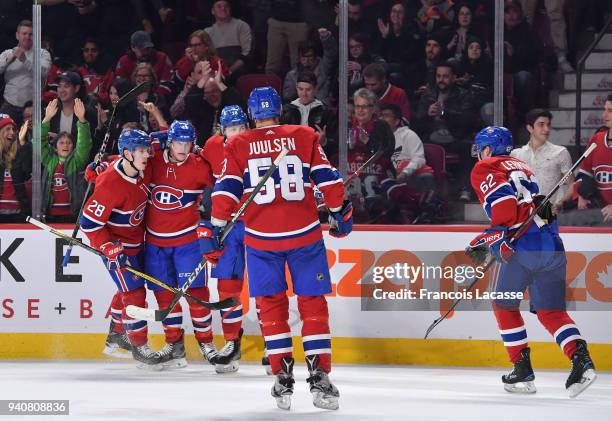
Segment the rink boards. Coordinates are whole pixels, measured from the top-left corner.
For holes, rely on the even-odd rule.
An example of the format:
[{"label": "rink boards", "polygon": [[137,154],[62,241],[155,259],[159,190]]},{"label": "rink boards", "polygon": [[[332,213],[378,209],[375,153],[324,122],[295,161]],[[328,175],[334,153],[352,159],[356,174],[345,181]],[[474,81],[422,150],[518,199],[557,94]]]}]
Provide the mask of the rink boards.
[{"label": "rink boards", "polygon": [[[426,328],[450,302],[433,300],[405,306],[398,302],[386,304],[374,311],[362,298],[372,291],[360,283],[371,283],[373,267],[386,267],[401,262],[416,266],[434,261],[448,262],[451,255],[457,255],[482,227],[476,226],[423,226],[411,227],[361,226],[346,239],[335,239],[325,235],[334,289],[328,298],[335,361],[346,363],[410,364],[495,366],[506,364],[506,353],[500,342],[494,317],[485,306],[474,305],[474,311],[459,311],[436,328],[428,340],[422,340]],[[24,225],[11,225],[0,230],[0,358],[81,359],[99,359],[109,323],[109,305],[114,286],[99,258],[77,248],[73,250],[71,262],[67,269],[60,266],[65,245],[51,235]],[[612,369],[612,292],[611,251],[612,229],[567,228],[562,234],[568,254],[568,277],[570,307],[576,309],[571,315],[588,341],[600,369]],[[568,363],[548,333],[539,325],[535,316],[527,313],[525,317],[534,363],[541,367],[567,367]],[[245,337],[243,343],[243,359],[259,360],[263,348],[253,302],[246,299],[248,290],[243,291]],[[300,326],[295,300],[291,300],[290,322],[293,330],[296,355],[301,359]],[[153,345],[160,346],[162,342],[160,323],[149,323]],[[186,343],[190,357],[198,358],[194,340],[188,337]],[[187,306],[183,305],[184,325],[187,332],[192,332]],[[220,334],[219,316],[214,315],[214,332]],[[211,280],[212,298],[216,299],[215,280]],[[71,233],[70,226],[62,226],[66,233]]]}]

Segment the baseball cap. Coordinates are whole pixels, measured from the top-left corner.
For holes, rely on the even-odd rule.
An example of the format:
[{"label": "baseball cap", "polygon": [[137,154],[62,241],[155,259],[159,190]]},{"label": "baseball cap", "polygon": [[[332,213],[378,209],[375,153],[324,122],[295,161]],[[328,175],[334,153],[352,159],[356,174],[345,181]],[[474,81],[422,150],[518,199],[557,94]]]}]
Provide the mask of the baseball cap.
[{"label": "baseball cap", "polygon": [[71,71],[66,71],[59,74],[55,77],[56,82],[64,81],[69,83],[74,86],[80,86],[82,82],[82,80],[79,74],[75,72]]},{"label": "baseball cap", "polygon": [[7,125],[11,124],[15,127],[16,127],[16,123],[14,121],[8,114],[0,114],[0,129],[1,129]]},{"label": "baseball cap", "polygon": [[135,32],[131,35],[130,42],[131,46],[135,48],[143,49],[152,48],[155,46],[154,45],[148,32],[140,30]]}]

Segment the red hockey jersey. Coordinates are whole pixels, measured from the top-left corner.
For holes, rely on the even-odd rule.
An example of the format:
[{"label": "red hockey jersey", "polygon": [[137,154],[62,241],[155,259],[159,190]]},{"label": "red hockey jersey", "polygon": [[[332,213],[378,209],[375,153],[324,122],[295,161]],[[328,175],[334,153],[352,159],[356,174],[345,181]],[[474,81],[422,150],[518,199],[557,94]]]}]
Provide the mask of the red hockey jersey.
[{"label": "red hockey jersey", "polygon": [[212,219],[229,220],[231,215],[254,188],[284,146],[290,153],[280,162],[279,167],[262,188],[244,214],[245,230],[245,243],[254,248],[264,250],[286,250],[301,247],[320,240],[322,236],[313,190],[313,183],[323,193],[328,207],[333,210],[339,210],[343,203],[344,189],[341,177],[337,170],[331,166],[320,145],[318,136],[314,130],[308,127],[292,125],[280,125],[249,130],[228,140],[225,146],[225,167],[212,195],[213,204]]},{"label": "red hockey jersey", "polygon": [[532,197],[538,193],[539,189],[533,173],[525,162],[508,156],[498,156],[477,162],[471,173],[471,184],[490,221],[492,226],[504,226],[511,229],[516,228],[529,217],[535,209]]},{"label": "red hockey jersey", "polygon": [[135,255],[141,250],[144,239],[144,225],[145,209],[149,194],[150,171],[148,166],[146,172],[135,178],[127,176],[121,167],[122,158],[113,164],[109,169],[97,177],[94,192],[86,202],[80,222],[81,229],[88,237],[92,246],[98,248],[103,244],[110,241],[122,241],[126,255]]},{"label": "red hockey jersey", "polygon": [[147,242],[162,247],[173,247],[189,243],[197,240],[196,228],[200,219],[198,208],[201,196],[205,186],[213,187],[212,171],[209,164],[199,156],[189,154],[185,161],[178,163],[171,162],[168,156],[169,151],[165,150],[161,153],[156,153],[150,161],[152,173],[150,188],[151,192],[146,217]]},{"label": "red hockey jersey", "polygon": [[206,142],[200,152],[200,156],[204,158],[211,165],[213,174],[215,181],[219,179],[222,169],[224,158],[224,153],[225,137],[221,135],[212,135]]},{"label": "red hockey jersey", "polygon": [[582,163],[576,178],[576,188],[585,176],[593,178],[604,202],[604,206],[612,203],[612,147],[609,143],[612,139],[609,140],[609,129],[605,128],[604,130],[600,130],[593,135],[588,146],[592,143],[596,143],[597,147]]}]

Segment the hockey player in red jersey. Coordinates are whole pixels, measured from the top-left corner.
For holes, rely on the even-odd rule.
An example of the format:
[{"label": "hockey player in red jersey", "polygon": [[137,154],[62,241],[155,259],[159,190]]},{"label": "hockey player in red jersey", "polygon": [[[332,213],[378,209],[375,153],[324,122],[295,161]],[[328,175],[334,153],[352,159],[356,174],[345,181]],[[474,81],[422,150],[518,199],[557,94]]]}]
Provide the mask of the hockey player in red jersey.
[{"label": "hockey player in red jersey", "polygon": [[113,299],[113,308],[122,308],[121,320],[125,327],[132,346],[132,355],[141,365],[161,370],[164,358],[151,350],[147,342],[147,322],[130,319],[123,308],[130,304],[141,306],[145,305],[146,292],[142,278],[124,273],[123,267],[127,264],[137,269],[143,269],[144,254],[143,250],[145,209],[149,194],[148,184],[149,180],[145,172],[150,154],[150,142],[147,134],[139,130],[124,130],[119,137],[118,145],[122,157],[97,178],[94,192],[85,204],[80,222],[81,229],[87,236],[92,246],[105,253],[104,262],[120,293],[115,296],[121,298],[121,303],[116,303],[118,298]]},{"label": "hockey player in red jersey", "polygon": [[280,408],[289,410],[294,381],[293,372],[294,363],[291,331],[288,321],[289,316],[285,264],[289,268],[302,322],[302,338],[309,374],[308,381],[315,406],[327,409],[338,409],[339,390],[330,382],[328,374],[331,370],[331,339],[325,294],[332,292],[326,253],[313,192],[314,185],[323,193],[334,223],[330,231],[330,235],[342,237],[352,231],[352,208],[349,201],[344,201],[344,189],[341,176],[329,163],[320,145],[316,132],[309,127],[278,124],[282,103],[277,92],[272,87],[256,88],[248,99],[249,112],[257,128],[235,136],[226,143],[224,169],[212,195],[213,205],[211,222],[214,228],[217,249],[206,256],[214,261],[224,251],[218,243],[218,235],[244,196],[249,194],[276,157],[284,148],[290,152],[280,162],[279,167],[255,197],[244,217],[249,291],[259,304],[262,330],[272,369],[277,378],[271,392]]},{"label": "hockey player in red jersey", "polygon": [[[572,369],[566,383],[566,388],[572,398],[584,391],[595,379],[596,375],[586,344],[577,327],[566,311],[566,258],[562,241],[558,234],[557,224],[550,209],[535,216],[532,223],[515,233],[517,229],[536,210],[538,187],[533,173],[524,162],[509,156],[512,146],[512,135],[505,127],[487,127],[479,132],[474,140],[473,150],[479,161],[472,170],[471,183],[491,222],[491,227],[472,241],[466,251],[476,264],[481,264],[490,252],[498,261],[493,270],[495,290],[502,293],[523,292],[529,287],[531,308],[536,312],[539,321],[551,333],[562,350],[572,363]],[[534,374],[531,364],[525,325],[519,309],[521,299],[498,299],[492,304],[503,341],[514,367],[512,372],[501,377],[505,390],[515,393],[535,393]],[[509,235],[514,235],[513,242],[509,241]]]},{"label": "hockey player in red jersey", "polygon": [[[195,140],[195,131],[190,121],[177,121],[170,124],[166,149],[151,159],[151,193],[146,215],[146,226],[145,263],[148,273],[174,287],[182,287],[202,258],[196,231],[200,219],[198,207],[204,188],[213,186],[212,170],[208,162],[201,157],[191,153]],[[158,353],[169,358],[165,365],[175,367],[186,367],[181,305],[177,305],[163,321],[166,344]],[[214,355],[214,349],[210,309],[188,300],[195,336],[203,356],[208,360]],[[201,272],[191,285],[188,291],[191,295],[205,301],[209,300],[209,290],[206,284],[205,273]],[[147,286],[154,292],[159,308],[168,307],[174,298],[174,294],[153,284]]]},{"label": "hockey player in red jersey", "polygon": [[[211,276],[217,279],[217,287],[220,301],[232,296],[239,297],[242,290],[245,266],[244,261],[244,224],[239,220],[229,233],[224,242],[224,252],[211,270]],[[213,136],[207,140],[199,154],[211,164],[215,181],[219,178],[223,168],[224,154],[224,147],[226,140],[247,130],[248,126],[248,118],[239,105],[231,105],[223,108],[219,118],[222,134]],[[226,343],[216,354],[211,361],[215,366],[215,370],[219,373],[236,372],[239,367],[239,360],[241,356],[241,344],[243,309],[242,305],[239,301],[236,306],[220,310],[223,333]],[[198,229],[202,254],[211,251],[212,245],[211,233],[213,228],[209,221],[202,221]]]},{"label": "hockey player in red jersey", "polygon": [[599,129],[591,138],[588,146],[595,142],[598,146],[582,163],[576,178],[575,187],[578,198],[578,209],[595,208],[601,208],[601,220],[605,223],[610,224],[612,220],[612,93],[606,99],[602,116],[605,126]]}]

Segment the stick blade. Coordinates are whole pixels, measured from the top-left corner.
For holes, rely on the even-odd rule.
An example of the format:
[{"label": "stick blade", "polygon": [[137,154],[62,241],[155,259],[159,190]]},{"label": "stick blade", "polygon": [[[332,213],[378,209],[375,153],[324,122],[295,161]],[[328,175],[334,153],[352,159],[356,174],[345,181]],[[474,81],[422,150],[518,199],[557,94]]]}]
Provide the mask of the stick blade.
[{"label": "stick blade", "polygon": [[134,305],[127,305],[126,308],[126,314],[131,318],[139,320],[156,321],[156,310],[152,309],[139,307]]}]

